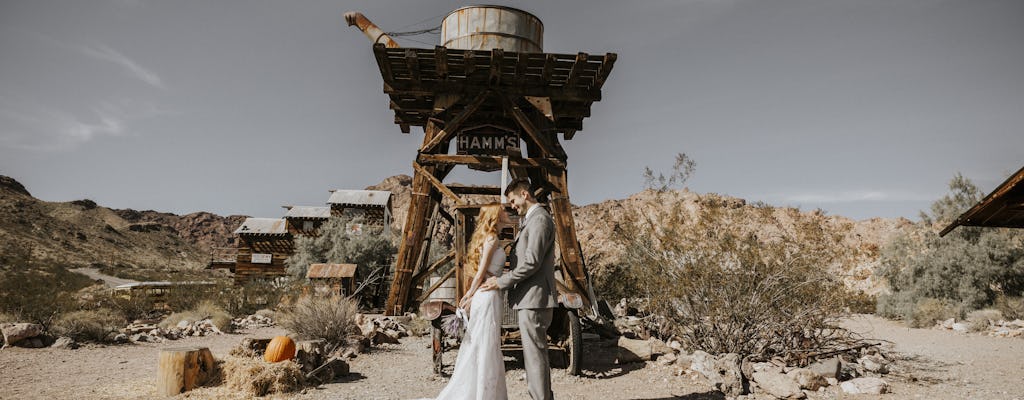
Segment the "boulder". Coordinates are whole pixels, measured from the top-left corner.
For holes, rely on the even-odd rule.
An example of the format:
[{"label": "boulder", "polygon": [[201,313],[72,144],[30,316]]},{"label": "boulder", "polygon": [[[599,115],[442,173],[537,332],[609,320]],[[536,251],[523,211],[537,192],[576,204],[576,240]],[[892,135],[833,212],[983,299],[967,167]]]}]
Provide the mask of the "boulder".
[{"label": "boulder", "polygon": [[888,392],[888,385],[886,381],[880,378],[870,377],[860,377],[841,383],[840,387],[844,393],[853,394],[883,394]]},{"label": "boulder", "polygon": [[953,324],[952,325],[952,330],[959,333],[964,333],[968,332],[970,328],[968,324],[964,322],[957,322]]},{"label": "boulder", "polygon": [[662,355],[657,358],[657,363],[660,365],[671,365],[677,361],[677,357],[674,352],[673,353],[669,353]]},{"label": "boulder", "polygon": [[820,387],[829,386],[826,378],[808,369],[800,368],[796,368],[787,372],[787,376],[791,377],[799,384],[800,388],[812,391],[817,391]]},{"label": "boulder", "polygon": [[5,324],[1,329],[3,338],[6,345],[12,345],[22,340],[33,338],[40,335],[44,330],[42,325],[29,323],[16,323],[12,324]]},{"label": "boulder", "polygon": [[650,341],[645,340],[629,339],[624,336],[619,338],[617,345],[618,345],[617,362],[620,364],[624,364],[638,362],[649,361],[653,359],[655,355]]},{"label": "boulder", "polygon": [[801,390],[800,384],[793,378],[787,375],[771,371],[762,371],[754,373],[752,378],[762,390],[780,399],[801,399],[807,396]]},{"label": "boulder", "polygon": [[701,374],[706,377],[714,388],[722,392],[728,397],[734,397],[742,394],[746,391],[744,377],[741,371],[741,360],[738,354],[730,353],[722,355],[717,358],[703,351],[695,351],[691,358],[691,362],[690,369]]},{"label": "boulder", "polygon": [[67,349],[77,349],[78,345],[72,338],[64,336],[57,338],[54,342],[50,347],[52,348]]},{"label": "boulder", "polygon": [[877,373],[883,374],[888,372],[887,367],[889,363],[888,360],[877,354],[870,355],[867,355],[858,359],[858,363],[864,370]]},{"label": "boulder", "polygon": [[841,370],[841,364],[838,357],[834,357],[827,359],[818,361],[808,366],[807,369],[825,378],[836,378],[839,374]]}]

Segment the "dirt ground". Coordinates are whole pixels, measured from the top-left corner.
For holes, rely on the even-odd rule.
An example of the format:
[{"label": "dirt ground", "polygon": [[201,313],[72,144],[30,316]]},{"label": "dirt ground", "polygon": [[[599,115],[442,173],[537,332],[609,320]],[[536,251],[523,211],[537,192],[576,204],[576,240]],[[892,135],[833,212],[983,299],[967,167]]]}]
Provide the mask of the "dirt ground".
[{"label": "dirt ground", "polygon": [[[1024,399],[1024,340],[1017,338],[998,338],[957,334],[947,331],[907,328],[901,324],[871,316],[857,316],[846,321],[847,327],[884,342],[896,359],[893,373],[884,378],[891,383],[891,393],[879,396],[841,395],[832,389],[812,394],[811,399]],[[0,397],[16,399],[118,399],[155,398],[155,382],[158,352],[161,348],[199,345],[209,347],[217,358],[223,357],[246,336],[269,337],[286,332],[277,328],[261,328],[256,330],[174,341],[117,346],[87,346],[76,350],[8,348],[0,351]],[[585,341],[584,374],[580,377],[567,376],[562,370],[553,370],[553,390],[559,399],[685,399],[689,400],[724,399],[721,394],[712,390],[703,379],[674,375],[675,368],[654,363],[614,365],[614,342]],[[400,345],[385,345],[351,361],[351,375],[331,383],[297,393],[266,398],[309,399],[409,399],[436,395],[447,382],[432,375],[428,338],[405,338]],[[508,390],[511,399],[528,399],[521,360],[506,356]],[[181,397],[198,399],[247,398],[220,386],[195,390]],[[446,362],[450,365],[456,356],[454,351],[447,353]]]}]

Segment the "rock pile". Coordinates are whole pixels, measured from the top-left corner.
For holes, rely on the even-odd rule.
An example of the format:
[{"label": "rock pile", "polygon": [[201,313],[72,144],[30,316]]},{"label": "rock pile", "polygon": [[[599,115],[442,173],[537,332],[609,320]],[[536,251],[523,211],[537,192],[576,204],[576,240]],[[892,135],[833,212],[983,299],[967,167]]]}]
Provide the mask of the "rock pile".
[{"label": "rock pile", "polygon": [[166,328],[162,328],[155,324],[137,322],[127,326],[119,333],[113,333],[108,336],[108,341],[116,343],[137,342],[162,342],[166,340],[175,340],[187,337],[204,336],[224,333],[209,319],[194,321],[182,320],[175,326]]},{"label": "rock pile", "polygon": [[0,325],[0,332],[2,332],[3,342],[3,347],[15,345],[22,347],[35,348],[45,347],[46,341],[43,336],[44,328],[42,325],[29,323],[6,323]]},{"label": "rock pile", "polygon": [[385,343],[396,344],[400,343],[400,339],[411,335],[403,323],[407,324],[411,321],[412,317],[408,316],[396,317],[383,317],[369,318],[362,314],[357,314],[355,318],[355,323],[359,328],[361,335],[369,340],[371,345],[376,345]]},{"label": "rock pile", "polygon": [[255,314],[244,317],[232,319],[231,326],[236,329],[249,329],[275,326],[276,324],[272,318],[258,314]]},{"label": "rock pile", "polygon": [[984,335],[995,337],[1024,337],[1024,320],[1018,319],[1011,321],[1001,319],[989,322],[980,327],[967,321],[958,321],[952,318],[944,321],[939,321],[935,326],[936,329],[949,330],[959,333],[967,333],[972,331],[976,331]]}]

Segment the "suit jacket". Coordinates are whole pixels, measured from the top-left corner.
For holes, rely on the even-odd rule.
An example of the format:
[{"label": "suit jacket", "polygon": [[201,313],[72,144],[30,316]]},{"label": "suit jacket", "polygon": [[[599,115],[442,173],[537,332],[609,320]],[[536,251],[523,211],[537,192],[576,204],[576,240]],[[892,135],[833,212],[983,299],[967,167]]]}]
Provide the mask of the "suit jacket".
[{"label": "suit jacket", "polygon": [[498,288],[508,291],[510,305],[515,309],[557,308],[557,291],[554,273],[555,228],[551,215],[542,206],[530,215],[516,240],[515,248],[516,264],[512,270],[497,279]]}]

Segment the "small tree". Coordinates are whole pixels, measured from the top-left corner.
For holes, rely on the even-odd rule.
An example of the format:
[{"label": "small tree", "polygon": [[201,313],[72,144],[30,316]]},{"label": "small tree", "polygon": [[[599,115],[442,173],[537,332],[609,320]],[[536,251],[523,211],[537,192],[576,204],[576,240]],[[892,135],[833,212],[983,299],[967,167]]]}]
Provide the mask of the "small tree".
[{"label": "small tree", "polygon": [[[396,235],[386,235],[383,230],[390,228],[364,224],[361,218],[336,217],[331,219],[320,227],[319,236],[306,236],[295,238],[295,252],[285,262],[289,274],[298,279],[304,279],[309,265],[313,263],[357,263],[359,275],[365,277],[377,267],[389,264],[397,248],[390,238]],[[362,229],[357,233],[352,231],[353,224],[362,224]]]},{"label": "small tree", "polygon": [[[908,232],[896,237],[882,249],[880,274],[889,281],[891,293],[879,297],[878,312],[883,316],[901,318],[919,325],[929,325],[935,322],[932,318],[921,314],[962,317],[966,312],[992,305],[1000,295],[1015,297],[1024,295],[1024,235],[1018,230],[999,228],[960,227],[940,238],[937,232],[979,201],[984,195],[975,185],[958,173],[949,184],[950,193],[931,204],[930,213],[921,212],[921,220]],[[935,312],[935,304],[946,304],[950,310]]]}]

